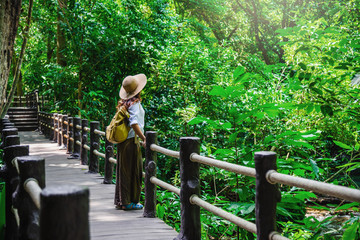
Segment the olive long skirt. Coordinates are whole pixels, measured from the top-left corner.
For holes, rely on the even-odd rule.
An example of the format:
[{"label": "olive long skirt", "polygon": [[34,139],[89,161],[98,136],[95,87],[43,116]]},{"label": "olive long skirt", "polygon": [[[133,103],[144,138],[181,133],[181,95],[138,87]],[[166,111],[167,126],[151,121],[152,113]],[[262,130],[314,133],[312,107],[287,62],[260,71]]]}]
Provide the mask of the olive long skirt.
[{"label": "olive long skirt", "polygon": [[135,138],[131,138],[117,145],[117,154],[116,177],[116,184],[115,197],[114,204],[118,206],[126,205],[132,203],[138,203],[140,199],[142,180],[142,161],[140,145],[139,143],[135,143]]}]

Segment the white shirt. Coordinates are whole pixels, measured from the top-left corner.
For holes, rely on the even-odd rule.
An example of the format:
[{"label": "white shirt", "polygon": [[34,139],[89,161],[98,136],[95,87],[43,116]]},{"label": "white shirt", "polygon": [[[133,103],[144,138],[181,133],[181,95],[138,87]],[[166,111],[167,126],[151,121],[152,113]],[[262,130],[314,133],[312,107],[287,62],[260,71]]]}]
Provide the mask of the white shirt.
[{"label": "white shirt", "polygon": [[[130,106],[128,110],[130,116],[129,119],[129,126],[131,126],[135,124],[138,124],[142,132],[144,132],[144,126],[145,124],[144,120],[145,112],[140,102],[136,102],[136,103]],[[135,137],[135,133],[133,129],[131,127],[128,135],[128,139],[131,138]]]}]

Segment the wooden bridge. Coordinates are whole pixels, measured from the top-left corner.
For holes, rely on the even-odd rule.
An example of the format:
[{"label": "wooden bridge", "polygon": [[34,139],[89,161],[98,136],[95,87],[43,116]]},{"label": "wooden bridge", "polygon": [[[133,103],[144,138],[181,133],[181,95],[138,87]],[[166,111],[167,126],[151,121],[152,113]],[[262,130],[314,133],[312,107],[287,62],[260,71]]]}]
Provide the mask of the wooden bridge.
[{"label": "wooden bridge", "polygon": [[[70,239],[89,240],[88,231],[92,239],[182,239],[201,240],[201,228],[200,207],[256,235],[258,240],[284,240],[289,239],[276,231],[276,205],[280,199],[277,183],[292,186],[354,202],[360,202],[360,190],[335,185],[298,177],[282,174],[276,171],[276,153],[264,151],[254,153],[255,169],[200,155],[200,139],[195,137],[182,137],[179,142],[180,150],[176,151],[170,150],[157,145],[157,132],[146,132],[146,143],[144,171],[145,199],[144,210],[128,211],[116,210],[113,204],[115,185],[103,183],[112,183],[113,165],[118,163],[113,157],[113,145],[106,141],[100,150],[101,143],[100,138],[105,136],[105,132],[101,131],[98,121],[93,121],[88,125],[88,120],[55,113],[38,112],[38,128],[46,137],[36,132],[20,132],[6,119],[1,119],[2,141],[4,152],[5,168],[0,171],[0,177],[5,176],[6,180],[7,202],[6,212],[14,217],[18,214],[9,212],[18,209],[20,219],[25,219],[27,226],[19,226],[19,234],[27,235],[29,228],[35,227],[40,229],[40,238],[23,238],[27,239],[37,239],[66,240]],[[248,221],[209,203],[200,197],[200,164],[212,166],[246,176],[256,178],[255,208],[256,222]],[[86,237],[48,237],[41,232],[46,228],[46,221],[35,217],[34,225],[26,219],[33,217],[31,213],[45,212],[42,200],[46,198],[45,184],[47,188],[63,185],[77,186],[77,189],[89,189],[90,197],[86,194],[86,206],[89,201],[89,221],[86,214],[86,219],[79,223],[72,219],[78,216],[73,213],[72,217],[62,222],[67,225],[67,233],[79,232],[76,228],[85,226]],[[156,185],[180,196],[181,208],[181,219],[180,234],[155,217],[156,213]],[[181,188],[173,186],[156,178],[157,155],[158,153],[179,159],[180,166]],[[38,172],[34,166],[24,167],[27,163],[31,163],[31,155],[40,156],[45,169],[46,181],[44,176],[35,176]],[[18,203],[17,195],[27,198],[31,197],[29,205],[25,207]],[[104,177],[99,175],[99,156],[104,160]],[[54,231],[59,231],[63,228],[57,224],[52,224]],[[82,207],[82,201],[73,208],[76,212],[78,207]],[[51,205],[49,213],[56,207]],[[53,222],[54,214],[48,219]],[[27,170],[32,172],[24,175]],[[49,229],[46,234],[52,234]],[[9,239],[14,240],[19,238],[14,237]],[[31,212],[28,208],[36,209]],[[17,224],[12,223],[15,229]],[[19,139],[20,134],[21,145]]]},{"label": "wooden bridge", "polygon": [[103,184],[103,177],[98,174],[88,174],[88,165],[81,165],[79,160],[75,159],[67,159],[68,156],[64,150],[59,150],[58,144],[51,142],[43,136],[35,132],[19,132],[21,144],[29,145],[30,155],[40,156],[45,158],[46,186],[73,185],[89,188],[90,192],[90,211],[89,215],[91,239],[96,240],[127,239],[125,240],[138,239],[170,240],[177,236],[177,232],[157,218],[143,218],[143,210],[130,211],[116,210],[113,203],[115,190],[115,185],[111,184]]}]

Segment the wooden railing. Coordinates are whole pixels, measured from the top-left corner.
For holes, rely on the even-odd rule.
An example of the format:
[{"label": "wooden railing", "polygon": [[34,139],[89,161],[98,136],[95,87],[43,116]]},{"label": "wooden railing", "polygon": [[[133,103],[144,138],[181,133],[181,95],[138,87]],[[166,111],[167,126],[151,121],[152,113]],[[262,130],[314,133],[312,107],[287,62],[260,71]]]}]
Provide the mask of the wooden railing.
[{"label": "wooden railing", "polygon": [[[156,217],[156,185],[175,193],[180,196],[181,208],[181,228],[177,239],[201,239],[200,207],[205,209],[225,219],[250,232],[257,234],[257,239],[266,239],[275,240],[288,239],[276,232],[276,204],[280,201],[281,195],[276,183],[299,187],[308,190],[352,201],[360,202],[360,194],[359,190],[278,173],[276,169],[276,152],[256,152],[254,157],[255,168],[246,167],[206,157],[200,155],[200,142],[198,138],[184,137],[180,139],[180,151],[170,150],[157,145],[157,132],[146,132],[146,157],[144,179],[145,189],[144,217]],[[90,122],[90,129],[86,119],[74,118],[64,115],[41,112],[39,117],[40,121],[40,130],[51,140],[57,142],[60,147],[66,149],[71,158],[80,158],[82,164],[89,164],[89,173],[95,173],[99,171],[99,157],[105,158],[104,171],[104,183],[112,184],[113,166],[117,162],[113,157],[113,145],[105,140],[105,153],[99,152],[100,136],[105,136],[105,132],[101,131],[97,121]],[[199,164],[203,164],[216,167],[240,174],[256,178],[256,193],[255,200],[256,223],[252,223],[208,203],[200,198]],[[181,189],[173,186],[156,178],[157,153],[180,159]],[[90,140],[88,143],[88,134],[90,134]]]},{"label": "wooden railing", "polygon": [[47,97],[43,95],[39,95],[39,91],[37,90],[34,91],[29,93],[28,93],[23,96],[14,96],[14,98],[11,104],[12,107],[24,107],[37,109],[39,111],[44,109],[44,106],[46,106],[48,102],[49,102]]},{"label": "wooden railing", "polygon": [[[86,240],[90,239],[88,214],[89,208],[89,190],[78,187],[70,186],[55,186],[45,188],[45,159],[37,156],[29,156],[29,146],[25,145],[20,145],[20,139],[18,135],[18,131],[8,119],[1,119],[0,123],[1,139],[1,147],[3,150],[3,160],[5,164],[0,171],[0,177],[5,179],[6,193],[6,218],[5,239],[9,240],[26,239],[52,239],[56,240],[73,239]],[[76,228],[72,227],[74,222],[78,224]],[[84,211],[78,211],[80,205]]]}]

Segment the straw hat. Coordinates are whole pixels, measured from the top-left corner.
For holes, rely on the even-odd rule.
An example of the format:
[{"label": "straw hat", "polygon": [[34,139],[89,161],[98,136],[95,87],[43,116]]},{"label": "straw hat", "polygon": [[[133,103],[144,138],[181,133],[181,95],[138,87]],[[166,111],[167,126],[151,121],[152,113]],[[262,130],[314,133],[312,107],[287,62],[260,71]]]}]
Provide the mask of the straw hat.
[{"label": "straw hat", "polygon": [[138,74],[134,76],[128,76],[123,80],[122,85],[120,90],[119,95],[121,99],[126,100],[131,98],[137,95],[145,86],[147,82],[147,78],[146,78],[145,74]]}]

